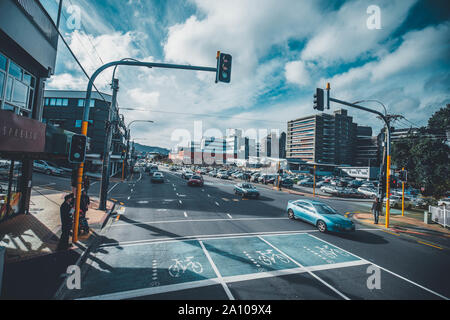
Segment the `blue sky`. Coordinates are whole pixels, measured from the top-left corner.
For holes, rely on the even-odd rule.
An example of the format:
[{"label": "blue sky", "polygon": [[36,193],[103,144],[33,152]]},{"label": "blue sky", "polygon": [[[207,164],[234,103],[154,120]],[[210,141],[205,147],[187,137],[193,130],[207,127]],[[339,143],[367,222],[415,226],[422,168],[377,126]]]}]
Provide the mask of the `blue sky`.
[{"label": "blue sky", "polygon": [[[216,128],[224,132],[228,128],[286,130],[286,121],[313,114],[312,96],[316,87],[325,87],[326,81],[331,83],[331,96],[344,100],[378,99],[386,105],[389,113],[401,114],[409,120],[398,122],[393,126],[406,127],[411,124],[424,125],[431,114],[450,102],[449,47],[450,12],[446,1],[389,0],[383,1],[230,0],[226,1],[204,0],[174,0],[162,1],[140,0],[65,0],[61,28],[67,41],[89,74],[104,63],[128,57],[149,61],[208,66],[215,66],[216,50],[233,54],[232,84],[214,84],[214,74],[164,69],[119,68],[120,89],[118,98],[120,106],[139,110],[123,110],[126,120],[147,119],[156,120],[154,125],[138,124],[131,133],[144,144],[171,147],[176,143],[171,137],[177,129],[192,132],[194,120],[203,120],[203,129]],[[56,72],[47,84],[47,88],[85,90],[88,81],[60,41]],[[355,110],[348,110],[358,124],[372,126],[375,134],[379,132],[382,122],[369,114]],[[369,29],[367,9],[371,4],[380,7],[381,29]],[[110,92],[111,69],[96,80],[96,85],[104,92]],[[56,16],[58,0],[41,0],[52,16]],[[212,114],[218,117],[187,116],[179,113]],[[333,104],[328,113],[341,107]],[[369,107],[380,108],[375,104],[367,103]]]}]

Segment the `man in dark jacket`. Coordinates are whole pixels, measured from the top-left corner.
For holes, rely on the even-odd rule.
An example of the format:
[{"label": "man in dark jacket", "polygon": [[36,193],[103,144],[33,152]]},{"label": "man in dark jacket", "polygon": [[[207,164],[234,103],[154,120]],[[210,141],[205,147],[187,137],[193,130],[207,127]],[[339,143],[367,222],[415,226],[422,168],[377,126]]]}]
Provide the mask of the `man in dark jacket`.
[{"label": "man in dark jacket", "polygon": [[73,205],[74,195],[70,194],[64,197],[64,201],[60,208],[60,212],[61,224],[62,233],[58,244],[57,251],[66,250],[69,248],[69,241],[70,231],[72,227],[72,223],[73,219],[72,217],[73,211]]},{"label": "man in dark jacket", "polygon": [[378,220],[381,210],[381,203],[379,198],[377,196],[372,206],[372,210],[371,210],[374,216],[374,223],[377,224],[378,224]]}]

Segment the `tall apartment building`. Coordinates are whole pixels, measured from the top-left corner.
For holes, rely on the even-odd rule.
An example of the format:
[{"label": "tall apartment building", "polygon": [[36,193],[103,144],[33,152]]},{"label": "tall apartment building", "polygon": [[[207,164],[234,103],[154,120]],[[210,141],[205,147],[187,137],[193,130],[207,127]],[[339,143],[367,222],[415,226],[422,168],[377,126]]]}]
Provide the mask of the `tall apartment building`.
[{"label": "tall apartment building", "polygon": [[286,133],[284,132],[278,135],[276,132],[272,132],[261,140],[261,146],[260,155],[268,157],[284,159],[286,158]]},{"label": "tall apartment building", "polygon": [[357,126],[352,117],[348,116],[347,110],[341,109],[336,111],[331,115],[324,113],[296,119],[288,122],[287,127],[287,145],[286,158],[291,159],[298,159],[309,162],[336,164],[353,164],[354,160],[356,139]]}]

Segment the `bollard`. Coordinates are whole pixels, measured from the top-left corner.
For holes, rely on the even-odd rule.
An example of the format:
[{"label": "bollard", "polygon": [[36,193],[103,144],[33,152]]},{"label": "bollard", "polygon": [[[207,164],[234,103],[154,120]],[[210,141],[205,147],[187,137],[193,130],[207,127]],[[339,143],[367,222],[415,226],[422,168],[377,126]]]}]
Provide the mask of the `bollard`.
[{"label": "bollard", "polygon": [[424,211],[424,223],[426,224],[430,224],[430,216],[428,211]]},{"label": "bollard", "polygon": [[1,296],[2,288],[3,271],[4,267],[4,260],[6,249],[5,247],[1,247],[0,245],[0,294]]}]

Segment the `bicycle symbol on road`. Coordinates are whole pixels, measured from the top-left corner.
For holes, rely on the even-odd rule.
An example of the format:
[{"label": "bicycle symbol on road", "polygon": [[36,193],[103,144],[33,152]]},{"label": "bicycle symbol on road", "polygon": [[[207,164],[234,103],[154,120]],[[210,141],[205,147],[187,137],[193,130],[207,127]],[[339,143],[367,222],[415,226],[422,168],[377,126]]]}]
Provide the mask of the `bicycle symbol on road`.
[{"label": "bicycle symbol on road", "polygon": [[175,262],[168,268],[169,274],[173,277],[179,277],[180,275],[185,273],[185,272],[188,268],[192,270],[193,272],[198,273],[202,273],[203,269],[202,265],[198,262],[193,261],[191,260],[195,257],[192,256],[188,256],[184,261],[184,262],[179,259],[171,259]]},{"label": "bicycle symbol on road", "polygon": [[344,256],[349,256],[349,254],[344,251],[339,250],[339,249],[332,248],[327,245],[322,245],[324,246],[315,246],[316,249],[318,249],[319,253],[329,258],[331,258],[333,259],[338,257],[339,255]]},{"label": "bicycle symbol on road", "polygon": [[289,263],[290,261],[287,257],[281,254],[273,253],[273,250],[269,249],[264,252],[260,251],[256,251],[259,255],[258,259],[264,264],[269,266],[277,263],[276,259],[277,259],[284,263]]}]

